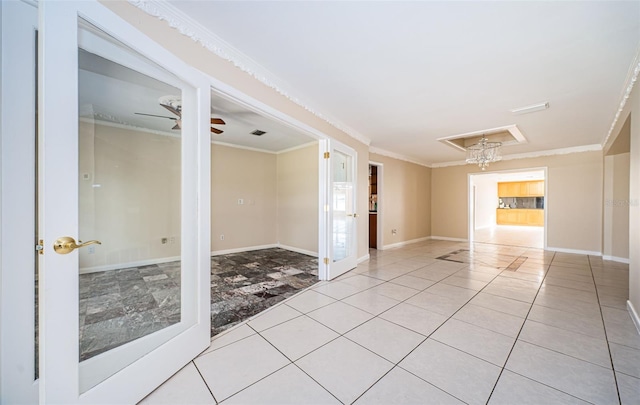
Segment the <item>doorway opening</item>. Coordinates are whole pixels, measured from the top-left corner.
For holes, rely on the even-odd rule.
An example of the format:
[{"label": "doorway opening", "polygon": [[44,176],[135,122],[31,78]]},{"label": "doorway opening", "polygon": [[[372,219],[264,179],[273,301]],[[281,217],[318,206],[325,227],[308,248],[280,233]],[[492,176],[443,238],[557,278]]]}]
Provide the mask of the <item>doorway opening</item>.
[{"label": "doorway opening", "polygon": [[383,174],[383,164],[374,162],[369,162],[369,192],[368,190],[369,202],[368,206],[369,208],[368,218],[369,222],[369,249],[383,249],[382,230],[382,196]]},{"label": "doorway opening", "polygon": [[546,214],[547,210],[546,189],[546,183],[547,173],[546,168],[533,168],[514,171],[504,171],[469,175],[469,217],[468,229],[470,241],[484,243],[525,247],[542,249],[546,247]]}]

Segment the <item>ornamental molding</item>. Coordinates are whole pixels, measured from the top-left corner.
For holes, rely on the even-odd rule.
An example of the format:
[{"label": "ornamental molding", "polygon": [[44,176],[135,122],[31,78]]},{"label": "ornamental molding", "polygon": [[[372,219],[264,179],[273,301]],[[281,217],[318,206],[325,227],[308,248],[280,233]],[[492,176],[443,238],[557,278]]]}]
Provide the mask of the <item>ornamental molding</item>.
[{"label": "ornamental molding", "polygon": [[602,143],[602,147],[604,148],[611,137],[629,98],[640,73],[640,48],[636,51],[636,55],[630,67],[625,84],[625,85],[619,106],[616,112],[610,127]]},{"label": "ornamental molding", "polygon": [[179,33],[188,37],[219,57],[231,63],[237,68],[241,70],[295,104],[358,141],[369,147],[371,140],[359,132],[327,114],[320,113],[318,109],[311,106],[306,102],[295,96],[291,86],[264,67],[210,31],[193,19],[164,0],[127,0],[130,4],[140,9],[149,15],[166,22],[171,28],[176,29]]}]

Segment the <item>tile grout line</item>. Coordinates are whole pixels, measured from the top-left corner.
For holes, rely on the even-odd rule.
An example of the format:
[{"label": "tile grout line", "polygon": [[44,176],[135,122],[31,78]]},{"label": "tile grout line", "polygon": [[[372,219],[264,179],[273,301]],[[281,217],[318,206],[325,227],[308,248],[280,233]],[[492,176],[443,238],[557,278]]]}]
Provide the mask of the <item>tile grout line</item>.
[{"label": "tile grout line", "polygon": [[190,362],[194,365],[194,366],[200,377],[210,393],[216,404],[219,404],[219,402],[216,398],[208,384],[205,379],[200,370],[195,362],[195,359]]},{"label": "tile grout line", "polygon": [[555,257],[555,251],[551,260],[547,266],[547,269],[534,298],[525,317],[525,319],[522,325],[506,358],[494,385],[488,398],[487,399],[486,404],[488,404],[491,398],[494,393],[498,383],[500,380],[508,362],[519,339],[521,333],[532,309],[534,304],[547,276],[550,267],[552,262]]},{"label": "tile grout line", "polygon": [[601,318],[607,346],[609,357],[611,363],[612,371],[613,376],[619,403],[622,403],[620,395],[620,391],[618,385],[616,371],[612,355],[608,337],[606,324],[604,318],[602,307],[600,304],[600,299],[598,293],[598,289],[593,272],[593,268],[591,264],[591,259],[589,255],[587,257],[589,263],[589,267],[592,278],[596,292],[596,297]]}]

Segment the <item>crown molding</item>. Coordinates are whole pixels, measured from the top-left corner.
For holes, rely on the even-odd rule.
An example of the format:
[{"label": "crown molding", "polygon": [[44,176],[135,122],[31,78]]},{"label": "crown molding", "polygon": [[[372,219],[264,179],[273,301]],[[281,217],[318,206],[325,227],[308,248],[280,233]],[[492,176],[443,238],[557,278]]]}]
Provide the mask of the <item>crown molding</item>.
[{"label": "crown molding", "polygon": [[315,107],[295,96],[291,86],[264,67],[207,29],[199,23],[164,0],[127,0],[130,4],[140,9],[146,13],[160,20],[165,21],[171,28],[176,29],[179,33],[188,37],[219,57],[231,63],[236,67],[297,105],[358,141],[369,147],[371,140],[359,132],[327,114],[322,113]]},{"label": "crown molding", "polygon": [[[507,155],[503,155],[502,159],[503,161],[529,158],[543,157],[548,156],[563,155],[586,152],[599,151],[603,151],[602,145],[598,144],[594,144],[592,145],[587,145],[575,147],[562,148],[558,149],[539,151]],[[451,162],[434,163],[430,166],[433,168],[440,168],[445,167],[467,165],[466,161],[449,161]]]},{"label": "crown molding", "polygon": [[372,153],[384,156],[414,164],[430,168],[433,167],[432,165],[412,159],[403,155],[380,148],[369,146],[369,153]]},{"label": "crown molding", "polygon": [[623,92],[621,96],[621,100],[610,127],[602,143],[602,149],[606,146],[618,122],[625,107],[626,103],[629,98],[640,73],[640,46],[637,50],[636,55],[629,69],[625,83]]}]

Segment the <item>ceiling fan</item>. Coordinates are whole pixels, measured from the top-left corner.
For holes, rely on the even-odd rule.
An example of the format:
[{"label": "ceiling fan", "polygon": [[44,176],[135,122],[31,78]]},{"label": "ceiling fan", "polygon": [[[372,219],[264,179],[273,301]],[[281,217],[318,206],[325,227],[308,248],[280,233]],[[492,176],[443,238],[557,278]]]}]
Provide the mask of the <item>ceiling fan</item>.
[{"label": "ceiling fan", "polygon": [[[159,115],[135,112],[136,115],[140,115],[171,119],[175,121],[175,125],[170,129],[177,130],[181,129],[181,113],[182,109],[181,102],[180,98],[172,96],[166,96],[159,99],[159,105],[163,107],[175,115],[176,117],[163,116]],[[224,120],[220,118],[210,118],[210,125],[224,125],[226,124]],[[220,134],[225,132],[212,126],[210,131],[215,134]]]}]

